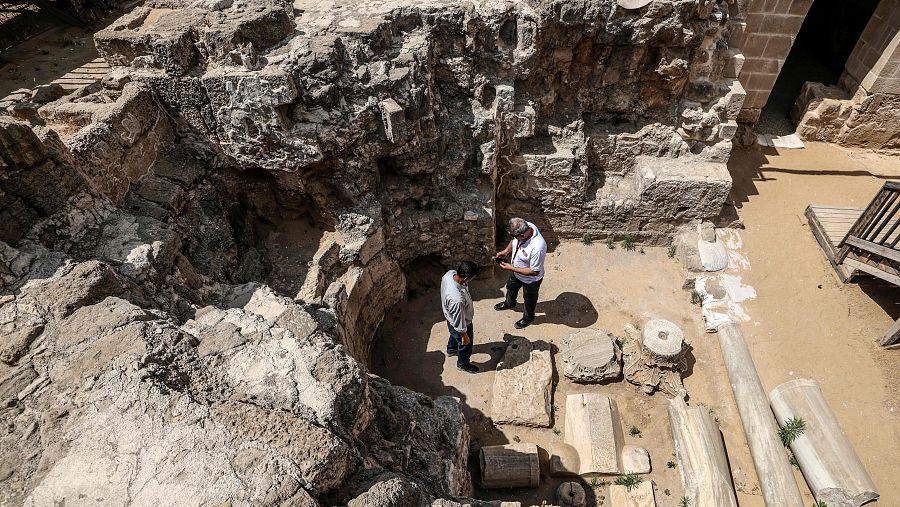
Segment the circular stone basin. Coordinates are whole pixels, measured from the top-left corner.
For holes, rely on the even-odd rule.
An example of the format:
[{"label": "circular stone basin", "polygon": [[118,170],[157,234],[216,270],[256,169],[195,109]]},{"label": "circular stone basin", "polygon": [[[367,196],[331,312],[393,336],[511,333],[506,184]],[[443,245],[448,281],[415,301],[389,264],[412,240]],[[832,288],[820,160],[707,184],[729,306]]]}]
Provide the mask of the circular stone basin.
[{"label": "circular stone basin", "polygon": [[646,348],[658,354],[665,356],[673,356],[677,354],[681,351],[684,339],[682,330],[677,326],[671,322],[663,319],[654,319],[645,323],[642,335],[643,343]]}]

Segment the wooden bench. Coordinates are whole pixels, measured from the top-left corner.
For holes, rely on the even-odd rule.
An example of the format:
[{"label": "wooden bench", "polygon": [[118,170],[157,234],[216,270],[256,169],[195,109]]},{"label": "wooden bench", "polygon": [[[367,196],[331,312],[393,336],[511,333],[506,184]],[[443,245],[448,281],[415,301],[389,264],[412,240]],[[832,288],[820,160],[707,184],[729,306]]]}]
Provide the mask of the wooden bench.
[{"label": "wooden bench", "polygon": [[[813,232],[829,261],[842,281],[847,282],[861,272],[900,286],[900,213],[900,182],[887,181],[866,209],[861,209],[816,205],[807,206],[806,214]],[[900,318],[878,341],[883,346],[895,345],[900,339]]]}]

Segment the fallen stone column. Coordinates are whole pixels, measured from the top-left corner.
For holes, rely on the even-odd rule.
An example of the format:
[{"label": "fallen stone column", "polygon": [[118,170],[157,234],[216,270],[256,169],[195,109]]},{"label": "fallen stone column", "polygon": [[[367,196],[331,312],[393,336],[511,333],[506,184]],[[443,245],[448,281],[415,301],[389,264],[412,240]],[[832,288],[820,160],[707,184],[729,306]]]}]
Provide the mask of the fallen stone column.
[{"label": "fallen stone column", "polygon": [[620,453],[624,439],[617,407],[614,401],[607,397],[599,394],[569,394],[566,399],[565,424],[565,443],[576,449],[579,459],[579,475],[596,473],[603,474],[617,474],[621,472]]},{"label": "fallen stone column", "polygon": [[730,322],[719,326],[718,331],[720,346],[735,400],[741,419],[765,502],[768,507],[803,507],[804,504],[794,477],[787,455],[778,436],[777,426],[748,348],[737,323]]},{"label": "fallen stone column", "polygon": [[512,444],[482,447],[480,454],[481,478],[481,488],[537,487],[540,482],[540,469],[537,445],[528,443]]},{"label": "fallen stone column", "polygon": [[801,418],[805,423],[805,431],[789,445],[809,486],[816,499],[824,502],[830,507],[855,507],[880,497],[874,484],[842,430],[835,416],[824,397],[818,383],[813,380],[797,379],[782,384],[770,392],[771,406],[781,424],[792,418]]},{"label": "fallen stone column", "polygon": [[714,419],[706,408],[697,406],[689,407],[681,396],[671,399],[668,411],[685,497],[689,499],[689,505],[696,507],[737,507],[737,502],[733,488],[726,452],[720,431]]}]

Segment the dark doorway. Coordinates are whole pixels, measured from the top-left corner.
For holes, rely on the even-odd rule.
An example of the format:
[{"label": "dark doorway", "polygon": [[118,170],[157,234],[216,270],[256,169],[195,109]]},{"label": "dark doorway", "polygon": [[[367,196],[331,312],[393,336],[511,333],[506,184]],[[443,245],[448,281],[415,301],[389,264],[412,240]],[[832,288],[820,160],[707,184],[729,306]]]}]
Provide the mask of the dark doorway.
[{"label": "dark doorway", "polygon": [[803,83],[807,81],[819,82],[828,85],[836,85],[850,55],[880,0],[814,0],[775,83],[760,117],[757,130],[764,133],[782,135],[794,133],[794,126],[790,118],[791,109],[800,93]]}]

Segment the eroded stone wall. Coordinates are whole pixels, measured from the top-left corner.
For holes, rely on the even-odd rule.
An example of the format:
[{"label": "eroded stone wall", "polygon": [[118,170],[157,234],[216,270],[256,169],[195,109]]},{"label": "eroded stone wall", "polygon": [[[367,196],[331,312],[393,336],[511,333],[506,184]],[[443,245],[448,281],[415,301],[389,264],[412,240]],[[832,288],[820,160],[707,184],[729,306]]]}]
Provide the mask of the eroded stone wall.
[{"label": "eroded stone wall", "polygon": [[406,294],[405,269],[424,257],[449,265],[465,258],[487,263],[504,220],[514,213],[536,221],[550,237],[629,233],[648,241],[664,241],[678,225],[718,214],[731,186],[725,167],[743,94],[727,44],[731,4],[705,0],[656,1],[629,10],[610,0],[526,2],[334,2],[259,0],[150,0],[95,36],[99,51],[114,69],[101,82],[69,94],[35,94],[0,121],[2,209],[9,219],[0,242],[0,315],[7,334],[0,352],[4,415],[15,422],[0,439],[0,495],[9,503],[61,501],[82,494],[119,498],[139,484],[158,499],[196,494],[204,502],[317,505],[400,497],[421,502],[468,495],[468,430],[457,401],[426,398],[365,374],[374,333],[384,314]]}]

